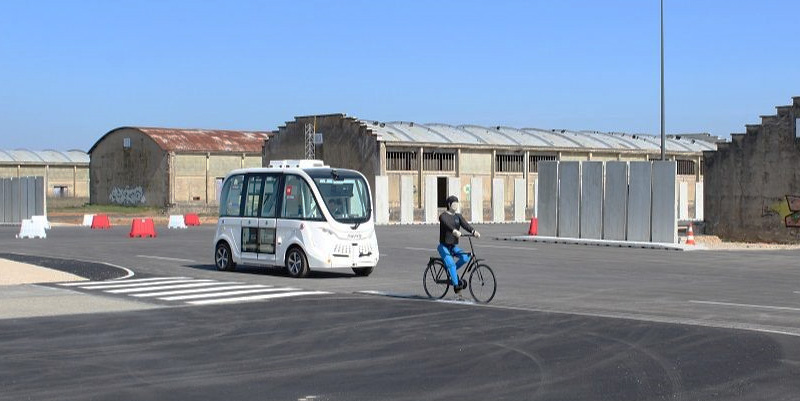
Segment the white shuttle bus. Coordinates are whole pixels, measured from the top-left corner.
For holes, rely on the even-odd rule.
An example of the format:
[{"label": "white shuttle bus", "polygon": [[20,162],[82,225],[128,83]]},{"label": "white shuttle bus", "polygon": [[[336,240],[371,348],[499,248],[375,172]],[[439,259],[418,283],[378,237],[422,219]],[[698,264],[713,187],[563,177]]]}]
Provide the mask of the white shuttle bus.
[{"label": "white shuttle bus", "polygon": [[374,224],[373,207],[367,180],[359,171],[332,168],[317,160],[283,160],[271,162],[269,167],[234,170],[226,176],[221,190],[219,219],[214,242],[215,265],[219,270],[232,271],[237,264],[275,266],[284,266],[289,275],[296,278],[305,277],[311,269],[345,268],[353,270],[358,276],[368,276],[380,260]]}]

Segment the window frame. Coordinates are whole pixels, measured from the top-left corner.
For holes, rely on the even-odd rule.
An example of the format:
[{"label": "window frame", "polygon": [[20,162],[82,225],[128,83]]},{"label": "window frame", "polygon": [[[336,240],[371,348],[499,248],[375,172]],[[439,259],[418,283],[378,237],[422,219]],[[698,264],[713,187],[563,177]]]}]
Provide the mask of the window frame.
[{"label": "window frame", "polygon": [[[225,181],[222,188],[220,199],[220,206],[219,217],[241,217],[243,213],[243,206],[244,198],[242,195],[241,191],[244,191],[246,187],[246,173],[242,173],[240,174],[234,174],[229,176]],[[242,188],[239,195],[240,196],[239,203],[239,209],[237,215],[232,215],[228,213],[228,197],[230,193],[230,184],[236,177],[242,177]]]}]

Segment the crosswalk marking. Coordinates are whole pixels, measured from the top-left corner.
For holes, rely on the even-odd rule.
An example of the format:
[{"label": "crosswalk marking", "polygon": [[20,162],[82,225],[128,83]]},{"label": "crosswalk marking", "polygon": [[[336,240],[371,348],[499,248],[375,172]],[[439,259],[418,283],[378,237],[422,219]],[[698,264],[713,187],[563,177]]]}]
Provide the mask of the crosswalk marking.
[{"label": "crosswalk marking", "polygon": [[170,301],[179,300],[197,299],[204,298],[209,298],[223,296],[241,295],[254,293],[265,292],[292,291],[296,291],[300,289],[294,288],[284,287],[286,288],[268,288],[247,290],[233,291],[217,293],[204,294],[184,295],[167,297],[158,299]]},{"label": "crosswalk marking", "polygon": [[58,284],[61,286],[87,286],[108,284],[119,283],[127,283],[144,282],[165,280],[176,279],[189,279],[189,277],[159,277],[157,278],[129,279],[119,280],[95,281],[83,281],[64,283]]},{"label": "crosswalk marking", "polygon": [[149,293],[131,294],[132,296],[137,297],[156,297],[174,295],[197,293],[217,291],[225,290],[244,289],[261,288],[265,288],[270,287],[263,285],[232,285],[226,286],[207,288],[205,288],[182,290],[165,291]]},{"label": "crosswalk marking", "polygon": [[306,295],[315,295],[330,294],[330,292],[318,291],[299,291],[301,292],[282,293],[276,294],[258,295],[246,297],[214,299],[208,300],[189,301],[188,303],[194,305],[203,305],[227,303],[270,299]]},{"label": "crosswalk marking", "polygon": [[258,301],[299,296],[331,294],[325,291],[312,291],[291,287],[275,287],[270,285],[252,284],[237,282],[225,282],[209,279],[200,279],[181,276],[177,277],[156,277],[137,279],[126,279],[103,281],[92,281],[61,283],[56,285],[87,291],[94,291],[121,296],[126,296],[192,305],[198,305],[221,304]]},{"label": "crosswalk marking", "polygon": [[105,292],[116,294],[127,294],[139,292],[144,292],[158,290],[163,290],[184,288],[188,288],[212,286],[220,284],[234,284],[230,282],[216,282],[212,280],[196,280],[195,282],[191,283],[172,285],[164,285],[141,288],[129,288],[113,290],[108,290]]},{"label": "crosswalk marking", "polygon": [[181,279],[171,279],[169,280],[153,281],[144,283],[116,284],[99,285],[85,286],[80,286],[80,288],[91,289],[112,289],[123,288],[144,287],[158,285],[163,285],[183,283],[203,281],[213,281],[211,280]]}]

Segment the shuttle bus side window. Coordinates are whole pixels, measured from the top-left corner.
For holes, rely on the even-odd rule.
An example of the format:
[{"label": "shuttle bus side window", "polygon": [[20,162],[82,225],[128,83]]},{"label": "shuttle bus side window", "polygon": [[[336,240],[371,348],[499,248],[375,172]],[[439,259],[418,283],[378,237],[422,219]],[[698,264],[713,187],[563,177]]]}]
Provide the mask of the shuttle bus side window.
[{"label": "shuttle bus side window", "polygon": [[220,216],[237,217],[241,216],[241,204],[244,175],[238,175],[232,176],[225,182],[221,192],[220,209]]},{"label": "shuttle bus side window", "polygon": [[275,218],[277,217],[279,194],[280,196],[279,175],[267,175],[265,179],[263,189],[262,204],[260,216],[263,218]]},{"label": "shuttle bus side window", "polygon": [[282,212],[282,217],[289,219],[316,220],[324,220],[323,216],[311,189],[303,178],[299,176],[293,175],[286,175],[285,179],[284,194]]},{"label": "shuttle bus side window", "polygon": [[257,217],[259,212],[259,208],[261,204],[262,189],[265,177],[261,174],[248,175],[247,184],[247,189],[244,208],[244,217]]}]

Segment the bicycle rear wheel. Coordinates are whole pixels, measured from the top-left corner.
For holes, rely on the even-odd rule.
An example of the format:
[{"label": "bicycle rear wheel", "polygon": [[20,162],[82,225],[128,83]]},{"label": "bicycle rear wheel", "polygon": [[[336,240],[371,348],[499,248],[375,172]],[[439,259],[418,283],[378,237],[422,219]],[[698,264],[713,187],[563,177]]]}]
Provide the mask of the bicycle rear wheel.
[{"label": "bicycle rear wheel", "polygon": [[479,264],[471,273],[469,279],[469,289],[472,296],[478,303],[489,303],[495,295],[496,291],[496,283],[495,276],[491,268],[487,265]]},{"label": "bicycle rear wheel", "polygon": [[426,293],[430,298],[441,299],[447,294],[450,286],[450,280],[445,266],[439,260],[432,263],[429,263],[424,273],[423,282],[424,289]]}]

